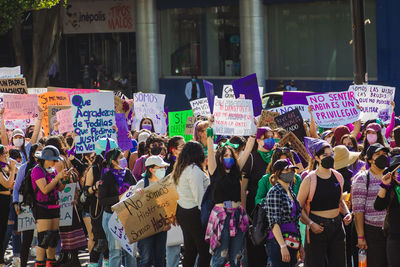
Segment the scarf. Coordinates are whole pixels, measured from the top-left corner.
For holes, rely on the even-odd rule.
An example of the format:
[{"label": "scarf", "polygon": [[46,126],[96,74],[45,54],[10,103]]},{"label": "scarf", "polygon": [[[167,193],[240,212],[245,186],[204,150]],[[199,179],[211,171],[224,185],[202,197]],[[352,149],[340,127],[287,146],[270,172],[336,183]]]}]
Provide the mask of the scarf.
[{"label": "scarf", "polygon": [[275,150],[271,150],[267,152],[263,152],[259,150],[256,151],[261,155],[261,156],[264,161],[268,164],[271,162],[272,155],[274,151]]},{"label": "scarf", "polygon": [[111,169],[112,174],[113,174],[117,181],[119,186],[119,195],[123,194],[124,193],[128,190],[130,186],[128,183],[124,182],[124,178],[126,173],[126,169]]}]

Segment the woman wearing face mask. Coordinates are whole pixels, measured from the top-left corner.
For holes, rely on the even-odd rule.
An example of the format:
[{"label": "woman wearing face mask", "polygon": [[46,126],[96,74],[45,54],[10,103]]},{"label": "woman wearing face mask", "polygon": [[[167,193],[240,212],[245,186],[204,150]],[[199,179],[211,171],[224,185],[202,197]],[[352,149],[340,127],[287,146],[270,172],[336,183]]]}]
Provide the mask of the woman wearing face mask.
[{"label": "woman wearing face mask", "polygon": [[135,185],[136,182],[130,170],[126,168],[127,162],[123,156],[123,152],[118,148],[114,148],[106,153],[105,160],[103,164],[103,168],[108,168],[108,170],[102,177],[99,183],[98,194],[99,203],[101,204],[104,210],[102,221],[102,225],[107,239],[109,252],[109,266],[121,266],[121,259],[124,254],[125,258],[125,266],[129,266],[136,267],[136,258],[132,256],[116,246],[116,241],[113,236],[111,231],[109,230],[108,223],[112,215],[112,211],[111,207],[115,204],[118,203],[123,194],[128,190],[131,185]]},{"label": "woman wearing face mask", "polygon": [[255,142],[255,137],[250,137],[246,146],[245,151],[241,158],[237,160],[233,150],[230,145],[225,144],[221,147],[215,153],[213,147],[213,132],[212,128],[213,118],[212,116],[209,121],[210,128],[207,129],[208,155],[208,169],[211,181],[212,199],[216,203],[210,215],[206,232],[206,241],[210,243],[210,250],[212,253],[212,259],[211,264],[213,267],[224,266],[229,261],[231,267],[240,266],[240,261],[244,247],[244,235],[248,227],[248,219],[245,211],[240,202],[241,196],[241,171],[248,157]]},{"label": "woman wearing face mask", "polygon": [[343,177],[338,172],[333,169],[334,165],[333,151],[330,145],[326,141],[305,137],[305,144],[310,155],[318,162],[318,166],[316,170],[309,173],[302,183],[297,198],[303,210],[301,217],[303,222],[308,225],[307,240],[305,248],[306,256],[306,266],[311,267],[317,267],[324,266],[327,260],[328,267],[339,266],[346,266],[345,249],[345,236],[342,223],[341,213],[344,217],[343,221],[347,225],[351,222],[352,218],[342,198]]},{"label": "woman wearing face mask", "polygon": [[33,188],[36,193],[36,202],[33,208],[33,215],[36,221],[38,236],[38,245],[36,249],[36,260],[35,267],[44,266],[55,266],[55,257],[56,247],[60,238],[59,232],[60,206],[58,203],[58,191],[63,190],[67,182],[66,177],[67,172],[64,169],[57,173],[55,166],[56,162],[62,160],[59,152],[57,148],[53,146],[46,146],[40,154],[35,155],[38,159],[38,163],[31,172],[31,177]]},{"label": "woman wearing face mask", "polygon": [[272,266],[289,266],[294,267],[297,262],[297,253],[301,245],[299,225],[299,220],[301,212],[300,205],[292,189],[291,184],[293,184],[296,166],[293,165],[287,160],[282,159],[275,162],[273,166],[273,172],[271,179],[273,186],[267,195],[266,200],[267,217],[268,217],[270,232],[266,246],[267,253],[272,263]]},{"label": "woman wearing face mask", "polygon": [[146,117],[142,118],[142,119],[140,123],[140,130],[144,129],[149,131],[153,133],[155,132],[154,127],[154,125],[152,119],[147,117]]},{"label": "woman wearing face mask", "polygon": [[173,168],[182,149],[185,144],[185,139],[181,136],[174,136],[169,140],[168,145],[168,154],[166,158],[166,162],[170,164],[167,168],[166,173],[166,175],[169,175],[173,170]]},{"label": "woman wearing face mask", "polygon": [[383,134],[382,136],[382,129],[380,125],[376,123],[369,123],[365,131],[366,133],[363,144],[363,148],[362,152],[360,156],[360,159],[364,159],[366,155],[367,149],[372,145],[376,143],[378,143],[384,146],[385,146]]},{"label": "woman wearing face mask", "polygon": [[[140,256],[140,260],[139,267],[148,267],[152,266],[157,267],[164,267],[166,263],[166,250],[167,232],[162,232],[139,241],[138,244],[138,248]],[[145,163],[146,167],[146,171],[141,180],[137,184],[135,187],[135,194],[143,194],[143,189],[148,186],[155,183],[159,180],[165,177],[166,173],[166,168],[170,165],[162,160],[161,156],[150,156]]]},{"label": "woman wearing face mask", "polygon": [[[349,152],[359,152],[359,151],[357,143],[356,138],[350,135],[344,135],[341,139],[341,144],[347,147],[347,148]],[[355,175],[361,170],[365,167],[365,163],[363,160],[359,159],[357,159],[354,163],[348,166],[348,170],[350,171]]]}]

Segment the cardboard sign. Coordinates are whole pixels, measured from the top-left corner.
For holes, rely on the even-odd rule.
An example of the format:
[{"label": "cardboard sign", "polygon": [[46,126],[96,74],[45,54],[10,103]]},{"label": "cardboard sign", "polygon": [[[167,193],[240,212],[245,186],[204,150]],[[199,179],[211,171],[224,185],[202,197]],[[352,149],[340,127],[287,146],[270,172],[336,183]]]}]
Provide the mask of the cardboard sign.
[{"label": "cardboard sign", "polygon": [[323,94],[307,96],[307,100],[309,104],[312,108],[312,113],[315,121],[318,126],[322,128],[333,128],[337,127],[341,125],[345,125],[357,121],[360,115],[360,111],[357,107],[357,103],[353,92],[342,92]]},{"label": "cardboard sign", "polygon": [[131,149],[133,146],[132,141],[128,136],[129,132],[127,123],[126,118],[124,113],[116,113],[115,117],[116,121],[116,125],[118,129],[117,135],[118,145],[121,150],[125,151]]},{"label": "cardboard sign", "polygon": [[37,95],[19,94],[3,94],[3,107],[5,108],[4,113],[4,117],[6,120],[10,120],[37,119],[39,115],[38,103],[38,99]]},{"label": "cardboard sign", "polygon": [[54,106],[50,105],[49,107],[48,105],[48,118],[50,135],[52,135],[59,134],[59,130],[57,126],[56,125],[58,121],[56,115],[58,111],[62,110],[71,109],[71,106]]},{"label": "cardboard sign", "polygon": [[132,256],[134,256],[134,246],[133,244],[129,244],[129,241],[125,231],[116,213],[114,212],[110,218],[108,224],[109,229],[113,236],[119,243],[122,248]]},{"label": "cardboard sign", "polygon": [[205,121],[207,121],[207,117],[204,117],[201,116],[197,117],[187,117],[187,119],[185,131],[184,135],[193,135],[194,131],[194,126],[196,122],[200,120]]},{"label": "cardboard sign", "polygon": [[303,140],[306,135],[306,133],[303,124],[304,123],[300,112],[296,109],[293,110],[288,112],[282,115],[278,116],[274,119],[278,126],[279,127],[281,127],[285,129],[289,132],[293,132],[300,140]]},{"label": "cardboard sign", "polygon": [[248,99],[252,100],[253,106],[254,116],[258,116],[261,114],[262,110],[262,104],[261,100],[260,91],[258,85],[256,74],[254,74],[256,73],[252,74],[234,81],[233,82],[232,84],[236,99],[237,97],[238,99],[241,94],[245,95],[245,98]]},{"label": "cardboard sign", "polygon": [[45,135],[49,135],[49,130],[50,130],[49,126],[48,115],[48,106],[52,105],[53,106],[69,106],[70,102],[66,93],[60,92],[50,92],[38,95],[39,99],[39,104],[44,110],[44,114],[42,122],[43,130],[44,128]]},{"label": "cardboard sign", "polygon": [[143,117],[148,117],[152,119],[156,133],[162,134],[166,134],[166,119],[164,113],[164,109],[165,95],[161,94],[148,94],[144,93],[136,94],[135,92],[133,102],[134,107],[135,115],[133,119],[133,127],[139,131],[140,126],[140,122]]},{"label": "cardboard sign", "polygon": [[46,88],[28,88],[28,94],[37,94],[37,95],[48,92],[48,89]]},{"label": "cardboard sign", "polygon": [[259,126],[262,127],[266,126],[272,128],[270,129],[274,129],[278,128],[278,127],[274,119],[276,117],[280,115],[280,113],[271,111],[263,110],[261,115],[259,119]]},{"label": "cardboard sign", "polygon": [[185,132],[187,120],[188,117],[193,117],[193,110],[189,110],[185,111],[171,112],[168,113],[169,123],[169,138],[179,135],[179,136],[183,136],[186,142],[190,141],[192,139],[192,135],[186,135]]},{"label": "cardboard sign", "polygon": [[115,125],[115,114],[113,96],[113,92],[102,92],[100,93],[96,93],[80,95],[75,95],[71,97],[74,132],[76,133],[75,142],[76,154],[95,152],[95,142],[101,138],[110,138],[117,140],[116,130],[112,127]]},{"label": "cardboard sign", "polygon": [[354,93],[354,97],[359,103],[361,110],[360,118],[363,123],[369,120],[374,119],[380,118],[383,122],[387,123],[390,121],[392,114],[392,108],[390,104],[394,99],[395,93],[396,88],[392,87],[373,85],[351,85],[348,91]]},{"label": "cardboard sign", "polygon": [[304,92],[288,91],[284,91],[283,93],[283,97],[282,101],[284,106],[291,105],[308,105],[307,96],[315,95],[321,93],[311,92]]},{"label": "cardboard sign", "polygon": [[256,126],[254,124],[253,109],[253,105],[251,100],[245,99],[222,99],[216,98],[214,104],[214,123],[213,127],[215,135],[222,135],[235,136],[233,135],[248,136],[254,134],[256,130]]},{"label": "cardboard sign", "polygon": [[206,80],[203,80],[203,86],[204,84],[205,91],[207,98],[211,114],[213,114],[214,101],[215,97],[215,92],[213,86],[214,85]]},{"label": "cardboard sign", "polygon": [[137,195],[135,194],[127,199],[114,205],[112,208],[117,214],[119,219],[125,230],[130,244],[138,241],[158,233],[169,229],[171,224],[175,219],[178,196],[173,180],[170,176],[168,176],[145,188],[143,194]]},{"label": "cardboard sign", "polygon": [[0,79],[0,91],[1,93],[20,94],[26,94],[28,93],[27,88],[27,86],[25,78],[11,78],[7,79]]},{"label": "cardboard sign", "polygon": [[203,98],[199,99],[190,101],[190,104],[192,108],[195,117],[196,116],[210,116],[211,114],[210,108],[209,106],[208,99],[206,98]]},{"label": "cardboard sign", "polygon": [[304,145],[303,144],[297,137],[293,132],[290,132],[284,136],[279,142],[278,144],[283,147],[284,146],[285,146],[289,143],[296,151],[298,153],[307,161],[311,160],[310,159],[310,157]]},{"label": "cardboard sign", "polygon": [[1,67],[0,70],[0,79],[14,78],[21,77],[22,77],[21,72],[21,67],[19,66],[15,66],[17,67]]},{"label": "cardboard sign", "polygon": [[77,187],[76,183],[71,183],[66,185],[63,191],[59,192],[60,215],[60,221],[59,226],[68,226],[72,225],[73,207],[73,203],[75,195],[76,185]]},{"label": "cardboard sign", "polygon": [[308,105],[296,104],[298,105],[287,105],[275,108],[267,109],[270,111],[276,112],[280,114],[281,115],[286,113],[292,110],[297,109],[298,109],[304,120],[309,120],[311,119],[310,114],[308,111]]},{"label": "cardboard sign", "polygon": [[73,124],[72,113],[71,109],[64,109],[66,110],[61,110],[56,113],[57,121],[59,123],[58,128],[60,134],[62,134],[66,132],[72,132],[74,129]]}]

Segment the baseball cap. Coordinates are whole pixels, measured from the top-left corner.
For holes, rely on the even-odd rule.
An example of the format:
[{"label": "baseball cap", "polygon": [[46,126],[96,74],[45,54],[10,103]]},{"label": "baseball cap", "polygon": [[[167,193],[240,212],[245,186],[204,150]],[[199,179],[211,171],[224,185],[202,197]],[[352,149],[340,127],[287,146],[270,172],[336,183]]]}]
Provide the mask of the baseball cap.
[{"label": "baseball cap", "polygon": [[380,143],[376,143],[372,145],[367,149],[366,155],[368,159],[371,159],[373,155],[374,154],[378,152],[383,150],[384,151],[387,153],[389,152],[389,149],[381,144]]},{"label": "baseball cap", "polygon": [[12,138],[14,138],[16,136],[20,136],[25,137],[25,134],[23,130],[16,128],[18,129],[14,129],[12,133]]},{"label": "baseball cap", "polygon": [[139,134],[138,137],[138,144],[143,143],[141,142],[146,142],[146,141],[150,135],[148,132],[143,132]]},{"label": "baseball cap", "polygon": [[283,159],[276,161],[273,166],[274,173],[275,172],[280,170],[284,170],[292,168],[293,169],[297,169],[299,168],[294,165],[292,165],[290,161],[287,159]]},{"label": "baseball cap", "polygon": [[160,156],[151,156],[146,159],[145,164],[146,167],[154,165],[160,167],[167,167],[171,164],[166,163]]},{"label": "baseball cap", "polygon": [[381,132],[382,128],[381,127],[378,123],[371,123],[367,126],[366,131],[372,130],[371,131],[377,132]]}]

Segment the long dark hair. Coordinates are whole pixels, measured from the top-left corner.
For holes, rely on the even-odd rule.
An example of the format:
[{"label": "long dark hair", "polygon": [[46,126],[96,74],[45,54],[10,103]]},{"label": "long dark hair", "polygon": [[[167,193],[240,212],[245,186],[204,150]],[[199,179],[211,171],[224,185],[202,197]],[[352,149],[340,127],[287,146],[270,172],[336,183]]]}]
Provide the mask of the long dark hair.
[{"label": "long dark hair", "polygon": [[349,138],[353,146],[354,152],[358,152],[359,151],[357,141],[355,137],[349,134],[344,134],[346,135],[343,135],[340,141],[340,145],[343,145],[343,140],[347,138]]},{"label": "long dark hair", "polygon": [[118,148],[114,148],[110,150],[106,153],[105,159],[103,163],[103,167],[107,168],[105,167],[111,168],[113,167],[112,162],[112,160],[116,160],[121,153],[122,155],[122,150]]},{"label": "long dark hair", "polygon": [[149,120],[151,122],[152,128],[151,132],[153,133],[155,132],[153,120],[151,118],[147,117],[143,117],[140,122],[140,130],[142,130],[142,125],[145,120]]},{"label": "long dark hair", "polygon": [[35,166],[36,161],[34,157],[35,154],[38,149],[44,147],[39,143],[35,143],[37,144],[33,144],[30,150],[29,155],[29,160],[27,162],[27,167],[26,167],[24,176],[24,178],[27,172],[28,171]]},{"label": "long dark hair", "polygon": [[59,137],[60,136],[52,136],[46,140],[46,146],[51,145],[56,147],[59,151],[61,155],[66,156],[66,154],[63,148],[62,142]]},{"label": "long dark hair", "polygon": [[216,176],[220,178],[226,175],[226,169],[223,163],[222,164],[223,160],[225,154],[228,149],[231,153],[232,158],[235,160],[235,164],[232,167],[229,174],[230,177],[241,180],[241,174],[236,157],[234,153],[234,149],[229,146],[225,146],[218,149],[215,155],[216,161],[217,166],[215,172],[218,176]]},{"label": "long dark hair", "polygon": [[[368,143],[367,136],[367,132],[366,130],[363,144],[363,148],[360,155],[360,160],[365,160],[366,153],[368,148],[369,148],[370,144]],[[376,132],[377,135],[377,139],[376,143],[380,143],[381,145],[386,146],[384,142],[384,139],[381,131]]]},{"label": "long dark hair", "polygon": [[179,182],[180,177],[185,168],[193,164],[194,164],[202,170],[204,171],[203,167],[202,165],[205,159],[205,155],[202,147],[199,142],[192,141],[188,141],[190,142],[186,143],[182,150],[176,163],[175,164],[172,175],[175,184],[177,185]]}]

